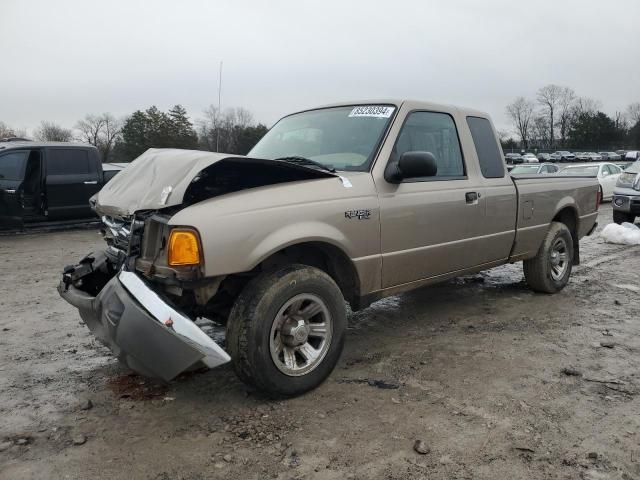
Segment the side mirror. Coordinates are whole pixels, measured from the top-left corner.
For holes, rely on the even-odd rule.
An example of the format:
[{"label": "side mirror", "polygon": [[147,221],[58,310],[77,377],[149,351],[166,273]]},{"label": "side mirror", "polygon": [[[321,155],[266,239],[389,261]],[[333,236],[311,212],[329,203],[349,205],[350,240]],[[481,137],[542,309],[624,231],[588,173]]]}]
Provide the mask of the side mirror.
[{"label": "side mirror", "polygon": [[403,179],[427,177],[435,176],[437,173],[437,163],[435,157],[431,152],[417,151],[410,151],[402,154],[400,158],[397,162],[393,162],[389,164],[385,172],[385,179],[391,183],[400,183]]}]

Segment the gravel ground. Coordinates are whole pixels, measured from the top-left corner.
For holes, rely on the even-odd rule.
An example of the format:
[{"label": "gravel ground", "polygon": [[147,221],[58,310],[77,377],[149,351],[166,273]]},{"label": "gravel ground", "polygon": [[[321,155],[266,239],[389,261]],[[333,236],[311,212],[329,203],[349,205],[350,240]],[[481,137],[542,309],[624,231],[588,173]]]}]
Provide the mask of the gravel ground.
[{"label": "gravel ground", "polygon": [[[605,244],[597,234],[582,242],[583,264],[576,269],[568,288],[553,297],[531,293],[524,283],[519,263],[380,301],[364,311],[351,315],[345,351],[337,369],[320,388],[299,398],[275,402],[243,387],[229,366],[182,376],[167,386],[131,374],[93,339],[73,308],[59,298],[55,289],[61,268],[103,244],[95,231],[70,231],[0,238],[0,305],[4,314],[0,320],[0,479],[209,479],[408,479],[497,479],[640,479],[640,324],[640,248]],[[610,222],[611,208],[601,209],[600,226]]]}]

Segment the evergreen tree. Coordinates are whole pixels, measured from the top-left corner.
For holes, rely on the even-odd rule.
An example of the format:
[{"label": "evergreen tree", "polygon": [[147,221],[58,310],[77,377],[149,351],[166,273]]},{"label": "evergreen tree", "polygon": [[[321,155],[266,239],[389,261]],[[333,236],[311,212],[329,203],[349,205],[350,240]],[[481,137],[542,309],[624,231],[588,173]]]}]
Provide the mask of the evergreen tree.
[{"label": "evergreen tree", "polygon": [[195,149],[198,145],[196,133],[184,107],[177,105],[166,113],[153,106],[144,111],[137,110],[127,119],[122,129],[122,138],[115,148],[118,158],[129,162],[150,148],[176,148]]},{"label": "evergreen tree", "polygon": [[602,112],[598,111],[593,113],[587,112],[579,114],[572,124],[568,134],[569,143],[572,147],[579,148],[612,148],[623,140],[624,136],[624,131],[617,127],[615,121]]},{"label": "evergreen tree", "polygon": [[116,146],[116,150],[122,154],[123,160],[130,161],[140,155],[149,148],[146,135],[147,127],[147,118],[144,112],[138,110],[131,115],[126,121],[122,129],[122,140]]},{"label": "evergreen tree", "polygon": [[190,120],[189,119],[185,108],[178,104],[173,107],[168,113],[171,137],[174,141],[175,147],[180,148],[192,149],[197,148],[198,144],[197,135]]}]

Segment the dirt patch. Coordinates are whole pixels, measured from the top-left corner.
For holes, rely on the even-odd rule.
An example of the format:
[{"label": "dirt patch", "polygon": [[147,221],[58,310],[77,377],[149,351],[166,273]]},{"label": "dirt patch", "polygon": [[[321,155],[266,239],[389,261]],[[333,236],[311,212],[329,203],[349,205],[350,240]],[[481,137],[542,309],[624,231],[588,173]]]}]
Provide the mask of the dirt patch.
[{"label": "dirt patch", "polygon": [[136,401],[151,400],[165,397],[169,389],[168,385],[156,383],[150,380],[133,373],[120,375],[108,379],[106,383],[108,389],[112,391],[118,398],[135,400]]}]

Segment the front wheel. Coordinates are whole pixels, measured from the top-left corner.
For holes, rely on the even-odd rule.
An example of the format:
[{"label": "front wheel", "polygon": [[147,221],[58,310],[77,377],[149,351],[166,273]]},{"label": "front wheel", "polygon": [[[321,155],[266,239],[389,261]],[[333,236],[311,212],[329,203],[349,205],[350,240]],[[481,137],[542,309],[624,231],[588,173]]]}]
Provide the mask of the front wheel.
[{"label": "front wheel", "polygon": [[635,215],[630,213],[619,211],[614,210],[613,213],[613,219],[614,223],[619,224],[625,223],[626,222],[630,223],[634,223],[635,219]]},{"label": "front wheel", "polygon": [[532,290],[543,293],[555,293],[563,289],[568,282],[572,269],[574,252],[572,234],[565,224],[558,222],[552,222],[543,242],[536,256],[523,262],[524,273],[527,283]]},{"label": "front wheel", "polygon": [[342,351],[347,321],[345,301],[340,290],[331,277],[319,269],[303,265],[289,265],[272,272],[262,273],[250,281],[240,295],[231,311],[227,325],[227,348],[239,377],[245,382],[271,394],[286,396],[298,395],[314,388],[324,381],[334,368]]}]

